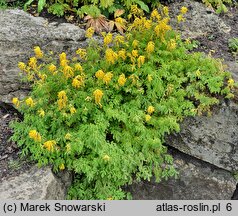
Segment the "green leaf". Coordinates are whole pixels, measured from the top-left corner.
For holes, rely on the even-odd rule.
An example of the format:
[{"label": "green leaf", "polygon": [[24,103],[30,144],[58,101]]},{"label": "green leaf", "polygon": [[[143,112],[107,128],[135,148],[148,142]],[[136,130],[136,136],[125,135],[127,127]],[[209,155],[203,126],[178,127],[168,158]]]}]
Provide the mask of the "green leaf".
[{"label": "green leaf", "polygon": [[38,9],[37,10],[39,14],[43,9],[46,4],[46,0],[39,0],[38,3]]},{"label": "green leaf", "polygon": [[142,1],[138,0],[138,1],[135,2],[140,6],[142,10],[146,11],[148,14],[150,10],[148,6]]},{"label": "green leaf", "polygon": [[24,5],[24,11],[26,11],[28,6],[32,4],[31,3],[35,0],[28,0]]}]

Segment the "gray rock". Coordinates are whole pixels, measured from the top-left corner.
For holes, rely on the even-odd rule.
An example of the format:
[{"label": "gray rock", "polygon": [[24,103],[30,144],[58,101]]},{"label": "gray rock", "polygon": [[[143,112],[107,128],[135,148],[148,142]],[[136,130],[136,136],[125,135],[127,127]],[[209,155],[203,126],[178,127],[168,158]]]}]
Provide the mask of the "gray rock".
[{"label": "gray rock", "polygon": [[[206,7],[203,3],[191,0],[185,0],[181,3],[180,1],[172,4],[170,6],[171,11],[175,12],[176,13],[171,15],[173,16],[179,14],[179,9],[180,11],[181,6],[185,6],[189,9],[187,14],[185,14],[186,21],[179,24],[179,26],[182,30],[181,35],[185,38],[189,38],[193,39],[201,36],[205,36],[210,33],[217,32],[219,32],[225,34],[229,33],[231,31],[231,27],[225,23],[223,21],[213,10]],[[176,19],[172,19],[172,24],[174,27],[178,27],[178,25]]]},{"label": "gray rock", "polygon": [[29,87],[21,83],[19,73],[20,71],[17,66],[19,61],[26,62],[29,57],[33,55],[33,50],[34,46],[40,46],[44,52],[53,51],[57,53],[64,51],[69,54],[74,53],[76,49],[86,45],[85,40],[85,31],[82,29],[72,24],[64,23],[60,24],[56,23],[49,23],[45,18],[35,17],[21,10],[13,9],[15,10],[0,10],[0,50],[1,54],[0,59],[0,101],[10,102],[13,96],[23,98],[29,91]]},{"label": "gray rock", "polygon": [[236,187],[236,183],[232,175],[228,172],[198,160],[188,157],[183,154],[177,152],[173,155],[174,159],[174,164],[177,169],[180,173],[178,179],[171,179],[157,183],[153,180],[149,182],[145,181],[139,183],[135,183],[131,185],[127,188],[127,191],[131,192],[133,199],[138,200],[203,200],[227,200],[231,199],[233,193]]},{"label": "gray rock", "polygon": [[228,67],[229,71],[232,73],[233,77],[233,78],[237,83],[238,81],[238,62],[232,61],[226,61],[225,63]]},{"label": "gray rock", "polygon": [[10,178],[1,182],[0,189],[0,200],[6,199],[23,200],[63,200],[66,196],[67,188],[71,182],[71,175],[67,172],[63,173],[60,179],[54,175],[49,167],[39,169],[37,166],[33,166],[30,170],[15,177]]},{"label": "gray rock", "polygon": [[231,171],[235,171],[238,170],[238,105],[230,101],[228,105],[224,103],[220,106],[215,108],[211,117],[204,116],[200,116],[192,118],[185,119],[181,126],[181,132],[168,136],[166,142],[167,144],[176,148],[185,153],[217,166],[218,167]]}]

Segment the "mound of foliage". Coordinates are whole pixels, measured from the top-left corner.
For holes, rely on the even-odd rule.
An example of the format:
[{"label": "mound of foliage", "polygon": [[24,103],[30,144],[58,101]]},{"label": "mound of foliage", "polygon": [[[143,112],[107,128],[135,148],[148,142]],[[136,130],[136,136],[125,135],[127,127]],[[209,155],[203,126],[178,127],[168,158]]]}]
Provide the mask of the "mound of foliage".
[{"label": "mound of foliage", "polygon": [[[20,122],[12,122],[14,133],[12,138],[22,149],[22,155],[28,155],[41,166],[51,164],[55,171],[67,169],[73,171],[75,175],[73,184],[68,193],[68,199],[123,199],[131,197],[123,191],[121,187],[143,179],[148,180],[154,175],[157,182],[178,175],[173,166],[173,158],[167,153],[167,149],[163,144],[165,135],[175,131],[179,132],[179,122],[187,116],[200,115],[205,112],[209,113],[212,105],[219,103],[218,96],[222,95],[228,98],[234,97],[230,90],[234,87],[234,82],[229,72],[224,72],[221,62],[201,53],[187,53],[192,46],[190,40],[182,41],[180,37],[169,24],[169,15],[168,8],[164,7],[161,13],[154,9],[149,18],[143,17],[136,17],[134,21],[129,27],[125,35],[113,35],[109,33],[103,33],[103,45],[93,39],[94,29],[90,28],[85,32],[90,42],[86,49],[79,48],[73,58],[69,59],[64,51],[56,61],[54,56],[44,54],[40,47],[35,47],[35,56],[31,57],[28,63],[19,62],[19,67],[26,76],[26,80],[32,84],[32,91],[28,97],[22,100],[13,97],[13,102],[18,110],[24,115],[24,120]],[[178,16],[182,17],[187,12],[187,8],[182,7]]]}]

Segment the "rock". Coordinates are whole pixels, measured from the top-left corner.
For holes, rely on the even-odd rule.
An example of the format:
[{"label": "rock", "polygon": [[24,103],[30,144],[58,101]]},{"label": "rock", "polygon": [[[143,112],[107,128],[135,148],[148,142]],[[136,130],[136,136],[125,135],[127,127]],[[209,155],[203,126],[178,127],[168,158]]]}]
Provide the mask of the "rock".
[{"label": "rock", "polygon": [[192,117],[185,119],[181,126],[181,132],[171,135],[166,138],[166,143],[174,148],[178,149],[186,154],[191,155],[202,160],[229,171],[234,171],[238,170],[238,105],[232,102],[228,104],[223,103],[223,104],[215,108],[211,117],[203,116]]},{"label": "rock", "polygon": [[238,62],[232,61],[226,61],[225,63],[228,67],[229,71],[232,73],[233,77],[233,78],[237,83],[238,81]]},{"label": "rock", "polygon": [[131,192],[133,199],[138,200],[211,200],[227,200],[231,199],[233,193],[236,187],[236,183],[232,175],[227,171],[220,169],[209,164],[198,160],[175,151],[173,154],[174,160],[174,164],[177,169],[180,173],[178,179],[171,179],[157,183],[153,180],[149,182],[147,181],[143,181],[139,183],[134,183],[126,188],[127,191]]},{"label": "rock", "polygon": [[44,52],[53,51],[57,53],[64,51],[70,54],[74,53],[76,49],[86,45],[85,40],[85,31],[82,29],[72,24],[64,23],[59,24],[55,22],[53,23],[48,23],[47,19],[39,17],[35,17],[21,10],[13,9],[15,10],[0,10],[0,49],[1,53],[0,60],[0,101],[7,102],[11,102],[12,97],[17,97],[22,98],[26,96],[29,91],[29,86],[23,85],[20,81],[21,77],[19,75],[20,71],[17,66],[19,61],[26,62],[29,57],[33,55],[33,50],[34,46],[40,46]]},{"label": "rock", "polygon": [[54,175],[49,167],[41,168],[40,169],[36,166],[33,166],[30,170],[15,177],[10,178],[1,182],[0,189],[0,200],[6,199],[23,200],[64,200],[66,196],[67,189],[71,182],[71,175],[67,172],[63,173],[60,179]]},{"label": "rock", "polygon": [[[179,14],[179,11],[182,6],[187,6],[188,10],[187,14],[185,14],[186,21],[179,24],[179,25],[182,30],[181,35],[182,33],[182,37],[186,38],[190,38],[192,39],[207,35],[214,32],[219,32],[225,34],[229,33],[231,31],[231,27],[227,24],[212,10],[207,8],[203,3],[191,0],[184,0],[183,2],[177,1],[179,2],[172,3],[170,6],[170,10],[174,12],[175,12],[176,15]],[[172,24],[175,28],[178,27],[177,21],[176,19],[172,19]],[[172,14],[170,15],[174,16],[175,18],[177,17]]]}]

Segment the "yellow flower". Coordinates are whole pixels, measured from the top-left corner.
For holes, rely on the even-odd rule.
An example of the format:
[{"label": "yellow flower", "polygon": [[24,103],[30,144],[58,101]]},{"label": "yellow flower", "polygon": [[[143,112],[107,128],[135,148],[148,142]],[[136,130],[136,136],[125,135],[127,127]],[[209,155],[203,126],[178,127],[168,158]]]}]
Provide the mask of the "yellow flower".
[{"label": "yellow flower", "polygon": [[74,72],[72,67],[67,65],[63,68],[63,71],[64,75],[67,79],[73,77],[74,76]]},{"label": "yellow flower", "polygon": [[35,46],[34,49],[34,51],[36,58],[41,59],[43,57],[43,53],[40,48],[39,46]]},{"label": "yellow flower", "polygon": [[76,55],[77,53],[80,57],[81,58],[84,60],[86,60],[87,54],[86,49],[79,48],[76,52]]},{"label": "yellow flower", "polygon": [[185,19],[182,14],[181,14],[177,16],[177,19],[178,23],[185,21]]},{"label": "yellow flower", "polygon": [[37,61],[36,57],[31,57],[29,60],[28,64],[32,69],[36,69],[37,67]]},{"label": "yellow flower", "polygon": [[38,110],[39,116],[44,117],[45,115],[45,113],[43,109],[39,109],[41,110]]},{"label": "yellow flower", "polygon": [[138,57],[138,50],[132,50],[132,56],[134,57]]},{"label": "yellow flower", "polygon": [[62,52],[59,56],[60,61],[68,59],[67,58],[66,53],[64,52]]},{"label": "yellow flower", "polygon": [[115,43],[118,47],[121,43],[122,45],[125,41],[125,40],[124,36],[120,35],[117,35],[114,40]]},{"label": "yellow flower", "polygon": [[168,16],[169,14],[169,8],[166,6],[163,7],[163,12],[165,16]]},{"label": "yellow flower", "polygon": [[155,110],[156,109],[152,106],[150,106],[147,108],[147,112],[150,114],[152,114]]},{"label": "yellow flower", "polygon": [[112,42],[112,35],[113,34],[109,33],[104,37],[104,45],[106,46]]},{"label": "yellow flower", "polygon": [[137,40],[133,40],[132,45],[134,49],[138,47],[139,41]]},{"label": "yellow flower", "polygon": [[182,14],[186,14],[188,10],[188,8],[184,6],[180,9],[180,11]]},{"label": "yellow flower", "polygon": [[103,95],[103,92],[101,90],[97,89],[93,92],[93,94],[95,99],[95,103],[100,105],[101,100]]},{"label": "yellow flower", "polygon": [[115,20],[115,22],[120,24],[124,26],[126,25],[126,20],[120,17],[117,17]]},{"label": "yellow flower", "polygon": [[26,98],[26,101],[25,101],[28,106],[33,107],[34,106],[34,102],[32,98],[30,96],[27,100]]},{"label": "yellow flower", "polygon": [[118,83],[120,86],[124,86],[126,82],[127,78],[126,80],[125,74],[121,74],[118,79]]},{"label": "yellow flower", "polygon": [[46,76],[48,75],[39,73],[38,75],[41,80],[43,81],[48,77]]},{"label": "yellow flower", "polygon": [[152,21],[150,20],[146,20],[145,19],[144,24],[145,29],[150,29],[152,25]]},{"label": "yellow flower", "polygon": [[138,62],[138,66],[139,68],[144,64],[145,60],[145,56],[139,56],[137,60]]},{"label": "yellow flower", "polygon": [[102,71],[104,70],[98,70],[95,74],[96,78],[99,79],[103,79],[105,75],[106,74]]},{"label": "yellow flower", "polygon": [[231,77],[228,81],[228,86],[232,88],[234,85],[234,81]]},{"label": "yellow flower", "polygon": [[67,103],[67,99],[68,101],[65,91],[60,91],[58,94],[58,106],[60,110],[66,107]]},{"label": "yellow flower", "polygon": [[71,134],[69,133],[67,133],[64,138],[67,140],[70,140],[71,138]]},{"label": "yellow flower", "polygon": [[176,47],[176,41],[173,39],[171,39],[167,45],[169,51],[170,50],[174,50]]},{"label": "yellow flower", "polygon": [[75,70],[77,70],[81,72],[83,72],[83,69],[80,63],[76,63],[74,66]]},{"label": "yellow flower", "polygon": [[75,108],[73,107],[70,108],[70,113],[73,114],[77,112]]},{"label": "yellow flower", "polygon": [[166,32],[172,29],[170,25],[169,24],[168,26],[169,18],[164,18],[163,20],[159,21],[155,28],[154,29],[155,32],[158,37],[159,35],[161,39],[163,39]]},{"label": "yellow flower", "polygon": [[153,75],[148,75],[147,78],[150,83],[153,79],[152,76]]},{"label": "yellow flower", "polygon": [[110,159],[111,158],[107,155],[104,155],[103,160],[105,161],[109,161]]},{"label": "yellow flower", "polygon": [[68,144],[66,144],[66,151],[68,154],[71,150],[71,146],[68,142]]},{"label": "yellow flower", "polygon": [[147,114],[146,116],[145,114],[145,119],[148,123],[149,120],[150,122],[151,116]]},{"label": "yellow flower", "polygon": [[106,61],[109,63],[114,64],[117,59],[118,59],[118,57],[117,53],[113,51],[113,50],[109,48],[110,49],[106,49],[105,54]]},{"label": "yellow flower", "polygon": [[201,73],[198,69],[196,72],[196,76],[199,77],[201,76]]},{"label": "yellow flower", "polygon": [[154,52],[154,42],[150,41],[151,42],[148,42],[146,49],[147,53],[151,53]]},{"label": "yellow flower", "polygon": [[157,9],[154,9],[151,13],[151,17],[152,19],[156,18],[159,14]]},{"label": "yellow flower", "polygon": [[52,73],[54,73],[56,70],[57,69],[55,65],[54,64],[51,64],[48,66],[48,70]]},{"label": "yellow flower", "polygon": [[112,197],[108,197],[107,200],[113,200],[113,198]]},{"label": "yellow flower", "polygon": [[54,149],[55,144],[56,146],[56,141],[54,140],[51,140],[44,142],[43,146],[49,151],[53,151]]},{"label": "yellow flower", "polygon": [[95,30],[93,29],[95,28],[91,27],[86,30],[86,35],[84,35],[88,38],[92,38],[93,35]]},{"label": "yellow flower", "polygon": [[118,51],[118,56],[124,60],[126,59],[126,50],[124,49]]},{"label": "yellow flower", "polygon": [[29,137],[35,141],[36,141],[40,142],[41,140],[41,135],[35,130],[30,130],[29,133]]},{"label": "yellow flower", "polygon": [[108,85],[111,80],[113,76],[114,75],[110,72],[108,72],[104,75],[103,80],[107,85]]},{"label": "yellow flower", "polygon": [[24,70],[26,69],[26,66],[24,62],[19,62],[18,64],[18,68],[23,71]]},{"label": "yellow flower", "polygon": [[64,170],[65,169],[65,165],[62,163],[59,167],[60,170]]},{"label": "yellow flower", "polygon": [[72,86],[76,88],[80,88],[84,83],[84,80],[82,76],[80,75],[79,75],[75,77],[72,82]]},{"label": "yellow flower", "polygon": [[12,99],[12,103],[17,107],[19,107],[20,103],[19,99],[16,97],[15,97]]}]

